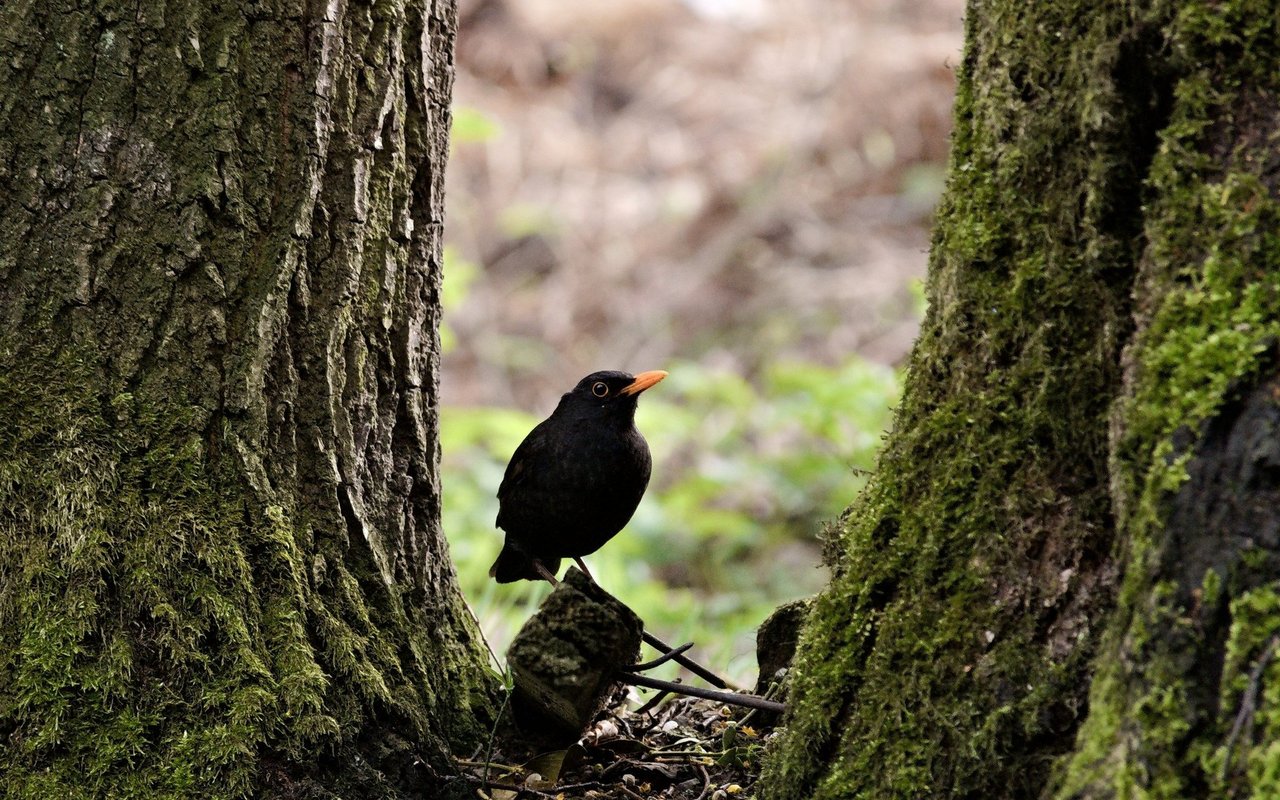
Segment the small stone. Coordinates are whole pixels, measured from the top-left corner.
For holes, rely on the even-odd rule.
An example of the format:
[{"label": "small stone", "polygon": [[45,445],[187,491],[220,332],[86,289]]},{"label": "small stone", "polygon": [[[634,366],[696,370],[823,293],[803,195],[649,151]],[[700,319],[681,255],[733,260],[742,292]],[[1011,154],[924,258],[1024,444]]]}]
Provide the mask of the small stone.
[{"label": "small stone", "polygon": [[530,743],[556,749],[576,741],[601,707],[615,682],[617,669],[638,660],[643,625],[635,613],[580,572],[571,568],[559,586],[548,596],[536,614],[520,630],[507,653],[508,663],[516,681],[511,705],[515,722]]},{"label": "small stone", "polygon": [[[801,628],[812,604],[812,597],[781,605],[761,623],[756,636],[757,661],[759,668],[755,694],[765,696],[773,683],[781,683],[781,689],[769,697],[780,702],[785,702],[789,668],[797,647]],[[757,711],[756,718],[760,725],[771,727],[778,722],[779,715],[773,712]]]},{"label": "small stone", "polygon": [[619,734],[619,730],[616,723],[612,720],[608,719],[598,721],[583,737],[588,743],[595,745],[611,739],[617,738]]},{"label": "small stone", "polygon": [[804,599],[781,605],[761,623],[757,632],[756,643],[759,676],[756,687],[756,694],[763,695],[779,672],[789,667],[797,646],[800,629],[811,605],[811,599]]}]

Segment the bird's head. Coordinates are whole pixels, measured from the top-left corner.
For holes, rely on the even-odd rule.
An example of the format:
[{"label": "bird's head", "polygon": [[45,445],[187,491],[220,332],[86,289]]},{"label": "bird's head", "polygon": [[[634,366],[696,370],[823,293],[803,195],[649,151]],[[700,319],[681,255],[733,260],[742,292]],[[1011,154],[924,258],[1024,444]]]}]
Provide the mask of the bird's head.
[{"label": "bird's head", "polygon": [[664,379],[669,374],[663,370],[646,371],[634,376],[624,372],[611,370],[594,372],[580,380],[573,390],[562,397],[562,404],[569,404],[582,408],[595,408],[608,409],[629,417],[636,407],[639,394]]}]

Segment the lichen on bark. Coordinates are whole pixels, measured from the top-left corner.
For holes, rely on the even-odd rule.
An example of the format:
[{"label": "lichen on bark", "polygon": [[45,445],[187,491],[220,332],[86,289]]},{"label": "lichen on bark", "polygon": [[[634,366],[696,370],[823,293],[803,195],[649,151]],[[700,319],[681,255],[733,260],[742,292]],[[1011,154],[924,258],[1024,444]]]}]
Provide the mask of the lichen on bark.
[{"label": "lichen on bark", "polygon": [[475,742],[493,709],[477,633],[457,590],[439,525],[436,421],[442,198],[456,9],[444,0],[431,4],[137,4],[5,3],[0,11],[0,263],[0,554],[0,769],[8,796],[235,797],[259,794],[398,796],[449,793],[450,749]]}]

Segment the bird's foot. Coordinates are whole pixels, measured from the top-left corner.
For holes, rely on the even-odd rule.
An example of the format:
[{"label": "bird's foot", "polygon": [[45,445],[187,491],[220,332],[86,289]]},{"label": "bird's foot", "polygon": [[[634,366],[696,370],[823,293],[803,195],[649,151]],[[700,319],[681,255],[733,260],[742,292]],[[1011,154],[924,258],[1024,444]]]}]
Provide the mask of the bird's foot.
[{"label": "bird's foot", "polygon": [[592,583],[597,583],[583,560],[579,557],[573,557],[573,559],[580,569]]}]

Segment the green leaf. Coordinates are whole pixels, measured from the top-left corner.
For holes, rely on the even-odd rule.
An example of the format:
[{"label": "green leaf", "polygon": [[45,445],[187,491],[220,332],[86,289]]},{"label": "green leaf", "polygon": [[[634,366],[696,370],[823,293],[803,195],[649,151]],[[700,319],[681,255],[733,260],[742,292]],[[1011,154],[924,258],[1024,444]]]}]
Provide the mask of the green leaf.
[{"label": "green leaf", "polygon": [[465,106],[454,106],[451,133],[453,142],[462,144],[488,141],[497,137],[501,134],[501,128],[493,119],[477,109]]}]

